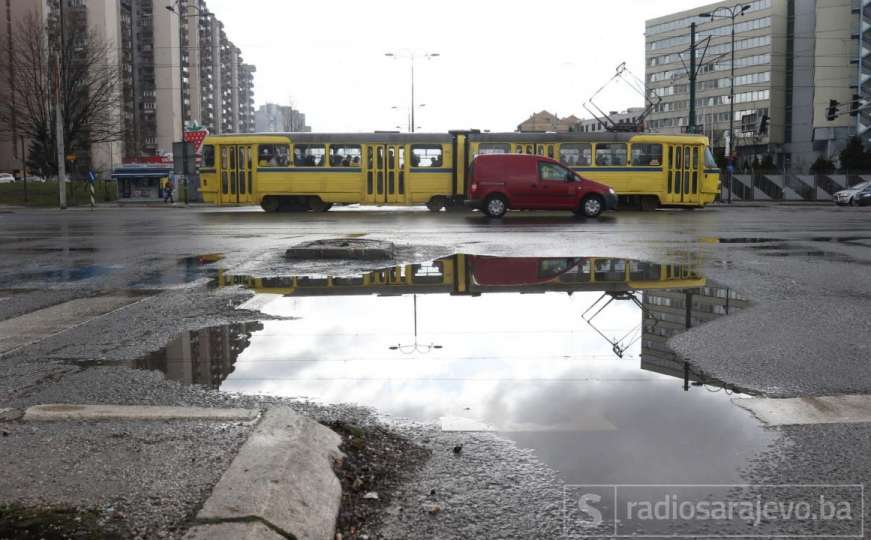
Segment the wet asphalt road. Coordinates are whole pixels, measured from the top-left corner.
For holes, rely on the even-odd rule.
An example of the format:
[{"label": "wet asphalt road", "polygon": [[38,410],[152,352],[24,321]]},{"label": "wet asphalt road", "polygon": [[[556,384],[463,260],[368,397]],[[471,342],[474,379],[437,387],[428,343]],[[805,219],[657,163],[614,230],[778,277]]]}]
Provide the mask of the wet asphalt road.
[{"label": "wet asphalt road", "polygon": [[[617,257],[659,262],[696,262],[708,279],[736,289],[755,303],[753,308],[674,337],[671,346],[706,374],[752,392],[775,396],[871,392],[871,210],[820,206],[770,206],[611,214],[600,220],[582,221],[564,214],[515,214],[498,223],[467,214],[431,214],[426,211],[337,209],[325,214],[275,215],[247,209],[179,208],[100,208],[95,211],[11,210],[0,214],[0,321],[72,299],[102,294],[145,295],[143,300],[119,312],[0,357],[0,407],[56,402],[203,404],[251,403],[251,399],[216,394],[161,381],[159,376],[112,367],[158,349],[183,330],[265,317],[233,308],[251,295],[242,289],[209,289],[210,273],[186,262],[188,257],[222,253],[217,267],[248,276],[316,274],[350,275],[385,265],[380,263],[287,262],[281,255],[290,244],[310,240],[350,236],[395,241],[400,262],[422,262],[457,253],[509,256],[570,257]],[[557,478],[520,446],[486,434],[442,434],[427,428],[409,429],[409,434],[438,453],[422,474],[429,482],[408,489],[386,520],[383,534],[395,538],[401,530],[425,531],[424,537],[461,538],[499,530],[496,536],[555,537],[560,529],[561,487]],[[769,429],[772,445],[735,473],[748,482],[864,482],[871,478],[871,428],[856,426]],[[161,504],[194,505],[215,473],[193,468],[183,480],[200,491],[186,494],[175,488]],[[426,512],[407,512],[408,507],[418,510],[432,488],[453,495],[437,523]],[[295,405],[319,418],[368,415],[353,407],[322,408]],[[215,462],[223,462],[236,446],[236,438],[214,436]],[[465,461],[442,456],[456,441],[483,452]],[[163,442],[185,459],[196,450],[187,436]],[[150,532],[166,525],[144,512],[139,525]],[[82,436],[79,432],[51,434],[66,444]],[[491,489],[500,482],[512,486],[495,496]],[[511,463],[523,464],[519,473],[512,473]],[[831,463],[843,464],[834,474]],[[202,429],[194,437],[210,437]]]}]

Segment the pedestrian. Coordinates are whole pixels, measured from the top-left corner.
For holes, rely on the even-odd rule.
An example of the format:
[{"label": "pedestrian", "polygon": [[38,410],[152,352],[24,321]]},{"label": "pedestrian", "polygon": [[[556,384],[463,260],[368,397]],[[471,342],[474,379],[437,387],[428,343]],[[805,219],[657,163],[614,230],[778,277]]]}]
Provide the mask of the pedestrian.
[{"label": "pedestrian", "polygon": [[165,203],[169,202],[174,204],[173,192],[174,186],[173,179],[169,177],[166,182],[164,186],[164,201]]}]

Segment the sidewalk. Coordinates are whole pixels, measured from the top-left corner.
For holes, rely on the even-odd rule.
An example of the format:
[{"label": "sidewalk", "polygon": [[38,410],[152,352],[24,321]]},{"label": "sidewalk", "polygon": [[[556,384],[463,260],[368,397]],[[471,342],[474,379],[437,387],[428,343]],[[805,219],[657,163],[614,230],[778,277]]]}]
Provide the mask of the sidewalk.
[{"label": "sidewalk", "polygon": [[713,202],[708,206],[715,207],[723,207],[748,208],[759,207],[782,206],[835,206],[832,201],[777,200],[756,200],[750,201],[738,200],[734,200],[731,204],[725,201]]}]

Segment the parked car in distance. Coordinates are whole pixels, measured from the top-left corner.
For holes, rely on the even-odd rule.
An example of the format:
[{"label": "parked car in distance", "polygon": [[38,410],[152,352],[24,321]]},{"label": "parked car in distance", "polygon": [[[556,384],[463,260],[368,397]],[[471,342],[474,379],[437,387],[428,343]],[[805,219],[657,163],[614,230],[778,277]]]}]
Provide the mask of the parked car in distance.
[{"label": "parked car in distance", "polygon": [[0,173],[0,183],[11,183],[15,182],[15,178],[12,174],[6,173]]},{"label": "parked car in distance", "polygon": [[568,210],[587,217],[597,217],[604,211],[617,208],[617,195],[610,187],[582,177],[555,160],[541,156],[522,154],[484,154],[476,157],[470,167],[466,205],[479,210],[491,217],[500,218],[509,210]]},{"label": "parked car in distance", "polygon": [[866,206],[871,205],[871,184],[868,187],[853,196],[853,201],[859,206]]},{"label": "parked car in distance", "polygon": [[29,175],[25,178],[27,182],[46,182],[46,179],[42,177],[38,176]]},{"label": "parked car in distance", "polygon": [[857,205],[859,201],[855,198],[857,194],[864,191],[870,187],[871,187],[871,181],[867,182],[863,182],[850,187],[847,189],[836,192],[833,196],[833,202],[840,206],[848,205],[853,206]]}]

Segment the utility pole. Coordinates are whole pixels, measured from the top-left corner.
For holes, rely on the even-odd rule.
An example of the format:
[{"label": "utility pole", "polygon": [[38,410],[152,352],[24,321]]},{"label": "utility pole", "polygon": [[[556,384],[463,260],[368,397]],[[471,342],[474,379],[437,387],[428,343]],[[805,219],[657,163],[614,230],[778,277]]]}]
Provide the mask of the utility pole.
[{"label": "utility pole", "polygon": [[19,135],[20,145],[21,172],[23,182],[24,194],[24,202],[27,203],[28,201],[27,178],[26,163],[26,154],[24,146],[24,135]]},{"label": "utility pole", "polygon": [[66,209],[67,205],[66,196],[66,181],[64,135],[64,126],[62,108],[62,80],[61,82],[64,42],[64,0],[59,1],[59,37],[60,41],[55,56],[55,71],[56,75],[55,80],[55,104],[57,164],[58,172],[59,200],[59,207],[61,210]]},{"label": "utility pole", "polygon": [[691,133],[696,133],[696,80],[697,76],[696,69],[696,23],[692,21],[690,36],[690,56],[689,79],[689,94],[688,131]]}]

